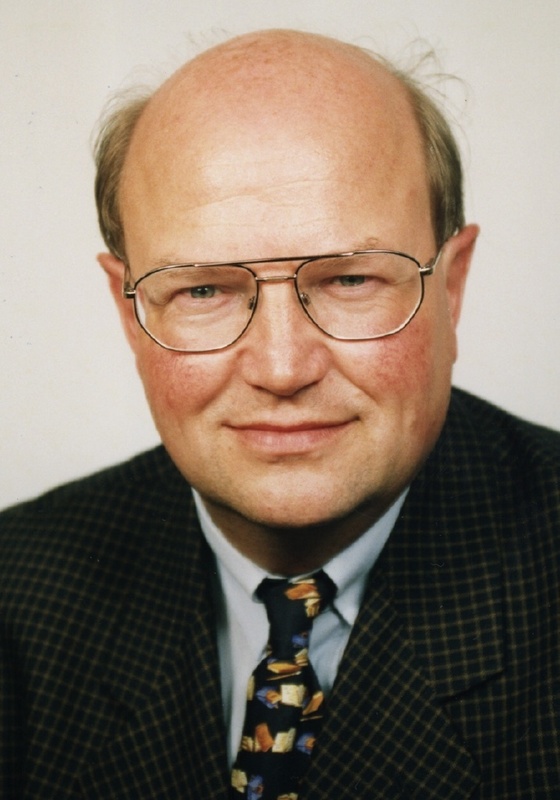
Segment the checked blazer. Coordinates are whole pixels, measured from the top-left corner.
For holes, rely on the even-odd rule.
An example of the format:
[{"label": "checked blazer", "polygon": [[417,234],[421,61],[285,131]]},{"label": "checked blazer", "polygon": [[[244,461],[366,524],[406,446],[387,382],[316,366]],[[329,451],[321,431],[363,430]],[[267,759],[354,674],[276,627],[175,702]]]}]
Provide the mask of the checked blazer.
[{"label": "checked blazer", "polygon": [[[454,390],[446,425],[432,454],[413,483],[397,524],[373,571],[329,700],[327,716],[301,796],[309,800],[373,799],[506,800],[560,797],[560,436],[523,422],[463,393]],[[211,585],[214,571],[213,558],[201,534],[189,489],[161,447],[126,463],[0,514],[0,797],[10,800],[225,800],[228,774]]]}]

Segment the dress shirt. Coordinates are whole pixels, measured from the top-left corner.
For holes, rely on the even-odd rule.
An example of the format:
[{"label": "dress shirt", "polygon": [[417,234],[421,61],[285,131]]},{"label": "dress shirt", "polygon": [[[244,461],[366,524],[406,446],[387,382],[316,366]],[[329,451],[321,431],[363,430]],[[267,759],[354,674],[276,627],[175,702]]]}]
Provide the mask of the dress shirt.
[{"label": "dress shirt", "polygon": [[[245,712],[247,683],[252,672],[265,655],[269,626],[264,604],[256,597],[256,589],[265,577],[285,577],[268,573],[238,551],[225,537],[213,522],[199,494],[193,490],[198,515],[203,533],[216,557],[215,601],[217,612],[217,628],[225,725],[229,733],[227,748],[232,764],[238,751]],[[324,692],[327,696],[334,683],[340,660],[359,610],[368,575],[389,536],[398,516],[406,495],[406,490],[378,521],[361,536],[322,567],[337,586],[337,594],[331,606],[324,610],[314,621],[309,647],[309,657]]]}]

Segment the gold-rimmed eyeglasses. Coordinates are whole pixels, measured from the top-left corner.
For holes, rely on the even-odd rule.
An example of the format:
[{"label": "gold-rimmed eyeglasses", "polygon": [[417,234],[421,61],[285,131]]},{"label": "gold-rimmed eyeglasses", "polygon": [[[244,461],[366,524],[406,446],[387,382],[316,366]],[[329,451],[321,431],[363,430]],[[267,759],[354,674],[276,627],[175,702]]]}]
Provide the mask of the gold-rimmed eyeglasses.
[{"label": "gold-rimmed eyeglasses", "polygon": [[[395,334],[407,326],[419,310],[424,296],[424,278],[433,273],[442,252],[424,265],[406,253],[387,250],[359,250],[345,253],[315,256],[256,259],[240,262],[221,262],[178,264],[159,267],[148,272],[133,283],[125,276],[124,297],[133,300],[136,317],[141,327],[157,344],[169,350],[192,353],[217,351],[232,345],[245,333],[257,310],[261,284],[293,281],[297,299],[308,319],[327,336],[339,340],[353,341],[377,339]],[[300,262],[294,274],[259,277],[252,268],[259,265]]]}]

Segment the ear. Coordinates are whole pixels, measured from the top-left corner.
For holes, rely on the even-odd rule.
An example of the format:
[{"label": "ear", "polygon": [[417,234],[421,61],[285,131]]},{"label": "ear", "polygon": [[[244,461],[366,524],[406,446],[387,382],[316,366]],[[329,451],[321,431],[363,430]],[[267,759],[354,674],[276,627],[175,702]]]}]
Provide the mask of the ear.
[{"label": "ear", "polygon": [[98,262],[106,273],[113,298],[116,304],[127,339],[134,352],[136,352],[137,342],[139,331],[139,327],[135,317],[133,302],[123,296],[123,287],[126,268],[124,263],[115,256],[109,253],[102,253],[97,256]]},{"label": "ear", "polygon": [[443,255],[445,259],[445,282],[449,314],[454,329],[458,326],[464,291],[476,240],[480,230],[477,225],[470,224],[464,227],[446,242]]}]

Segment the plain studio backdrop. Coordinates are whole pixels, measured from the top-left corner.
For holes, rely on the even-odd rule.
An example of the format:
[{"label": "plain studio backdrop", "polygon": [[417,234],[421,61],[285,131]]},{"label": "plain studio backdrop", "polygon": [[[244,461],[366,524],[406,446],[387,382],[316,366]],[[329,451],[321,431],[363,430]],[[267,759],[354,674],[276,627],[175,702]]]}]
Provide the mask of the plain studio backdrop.
[{"label": "plain studio backdrop", "polygon": [[482,225],[460,328],[460,354],[454,382],[534,421],[560,428],[560,263],[560,144],[560,1],[549,0],[323,0],[0,0],[1,211],[0,216],[0,506],[21,500],[47,488],[121,460],[158,441],[96,254],[103,246],[97,229],[92,186],[91,134],[103,106],[114,92],[133,83],[156,84],[186,59],[232,35],[267,27],[297,28],[332,35],[378,51],[406,65],[411,43],[416,54],[433,46],[440,63],[427,65],[427,73],[450,72],[461,80],[431,80],[450,105],[465,159],[467,219]]}]

